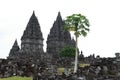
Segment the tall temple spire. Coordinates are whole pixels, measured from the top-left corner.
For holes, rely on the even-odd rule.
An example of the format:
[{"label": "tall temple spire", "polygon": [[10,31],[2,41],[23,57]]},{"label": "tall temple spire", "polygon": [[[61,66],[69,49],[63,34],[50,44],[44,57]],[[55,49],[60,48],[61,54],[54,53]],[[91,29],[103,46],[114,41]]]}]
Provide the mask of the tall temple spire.
[{"label": "tall temple spire", "polygon": [[38,57],[42,54],[40,53],[44,53],[43,48],[43,39],[44,41],[43,37],[40,27],[38,20],[35,14],[35,11],[33,11],[32,16],[31,16],[29,21],[27,25],[25,30],[24,31],[23,36],[21,38],[21,53],[25,54],[24,55],[33,57],[34,55],[34,59],[36,57]]},{"label": "tall temple spire", "polygon": [[10,57],[14,57],[19,54],[18,53],[18,52],[20,49],[17,42],[17,39],[16,39],[10,51],[9,56]]},{"label": "tall temple spire", "polygon": [[17,39],[16,39],[13,46],[18,46],[18,44]]},{"label": "tall temple spire", "polygon": [[48,33],[47,44],[47,52],[49,53],[53,53],[51,54],[55,55],[63,48],[68,45],[72,45],[71,46],[73,45],[70,43],[74,42],[71,40],[71,36],[69,32],[70,31],[64,31],[63,28],[63,21],[60,13],[59,11],[55,22],[54,23],[52,28],[51,29],[49,35]]},{"label": "tall temple spire", "polygon": [[59,11],[58,14],[56,21],[59,20],[63,21],[62,20],[61,13]]},{"label": "tall temple spire", "polygon": [[16,50],[19,50],[19,48],[18,44],[17,39],[16,39],[13,45],[13,48],[16,48]]},{"label": "tall temple spire", "polygon": [[43,37],[40,27],[38,20],[35,14],[35,12],[34,10],[29,20],[25,30],[24,29],[23,36],[21,38],[21,48],[20,50],[17,42],[17,40],[15,40],[14,44],[11,50],[10,51],[9,57],[7,58],[12,58],[10,57],[15,58],[27,58],[38,59],[42,59],[43,57],[41,58],[43,52],[44,54],[43,45],[43,39],[44,41]]},{"label": "tall temple spire", "polygon": [[35,11],[33,9],[33,13],[32,16],[35,16]]},{"label": "tall temple spire", "polygon": [[37,17],[35,15],[35,11],[33,11],[33,13],[27,25],[26,30],[25,30],[23,35],[21,39],[21,40],[27,38],[32,38],[30,39],[34,38],[39,39],[43,39],[42,33],[40,27]]},{"label": "tall temple spire", "polygon": [[62,38],[61,34],[62,36],[63,28],[63,23],[62,18],[60,13],[59,11],[55,22],[54,23],[52,28],[51,29],[50,33],[52,36],[52,33],[55,37],[56,35],[56,39],[60,39],[60,35]]}]

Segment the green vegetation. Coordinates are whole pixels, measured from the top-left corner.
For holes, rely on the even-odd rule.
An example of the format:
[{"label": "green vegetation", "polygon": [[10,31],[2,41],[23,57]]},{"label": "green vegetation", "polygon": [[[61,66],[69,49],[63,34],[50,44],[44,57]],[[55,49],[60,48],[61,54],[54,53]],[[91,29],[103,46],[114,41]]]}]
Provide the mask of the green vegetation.
[{"label": "green vegetation", "polygon": [[60,56],[63,57],[75,57],[75,49],[76,48],[67,46],[63,48],[59,53]]},{"label": "green vegetation", "polygon": [[78,37],[81,35],[85,37],[86,36],[88,31],[89,31],[89,22],[87,18],[83,15],[79,14],[74,14],[72,15],[67,17],[65,21],[64,20],[65,25],[64,29],[67,30],[76,32],[73,34],[75,34],[76,42],[76,51],[75,60],[74,73],[78,72],[77,71],[78,61]]},{"label": "green vegetation", "polygon": [[32,78],[30,77],[25,77],[13,76],[15,77],[4,78],[0,78],[0,80],[32,80]]}]

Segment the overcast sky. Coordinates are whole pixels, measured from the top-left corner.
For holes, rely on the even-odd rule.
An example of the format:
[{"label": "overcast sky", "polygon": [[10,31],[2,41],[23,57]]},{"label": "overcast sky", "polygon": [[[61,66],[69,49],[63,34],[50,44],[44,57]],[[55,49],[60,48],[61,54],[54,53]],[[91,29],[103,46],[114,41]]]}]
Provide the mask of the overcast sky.
[{"label": "overcast sky", "polygon": [[44,49],[46,52],[46,42],[47,36],[50,31],[51,26],[52,27],[54,20],[56,20],[57,15],[60,10],[63,19],[65,19],[65,17],[74,13],[80,13],[84,15],[89,19],[90,23],[90,31],[87,36],[88,37],[79,37],[79,44],[78,46],[80,50],[82,50],[84,55],[87,56],[94,53],[95,55],[99,55],[103,57],[114,57],[114,55],[116,52],[120,52],[120,1],[118,0],[0,0],[0,58],[4,58],[8,56],[9,54],[10,49],[11,49],[13,44],[16,38],[18,41],[19,46],[21,44],[21,40],[20,39],[32,14],[33,10],[34,10],[37,17],[39,21],[43,35],[44,39]]}]

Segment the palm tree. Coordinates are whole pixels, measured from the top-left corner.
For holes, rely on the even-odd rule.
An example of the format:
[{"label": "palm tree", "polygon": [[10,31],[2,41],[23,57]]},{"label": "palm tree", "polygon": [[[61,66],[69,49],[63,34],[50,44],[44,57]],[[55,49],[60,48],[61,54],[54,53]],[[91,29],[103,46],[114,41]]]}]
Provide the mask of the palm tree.
[{"label": "palm tree", "polygon": [[78,59],[78,38],[80,35],[85,37],[86,35],[87,37],[87,32],[89,32],[89,23],[88,19],[84,16],[80,14],[74,14],[70,16],[68,16],[67,15],[66,20],[64,20],[64,24],[65,22],[64,27],[65,30],[74,31],[75,36],[76,40],[76,51],[75,60],[74,73],[78,72],[77,71]]}]

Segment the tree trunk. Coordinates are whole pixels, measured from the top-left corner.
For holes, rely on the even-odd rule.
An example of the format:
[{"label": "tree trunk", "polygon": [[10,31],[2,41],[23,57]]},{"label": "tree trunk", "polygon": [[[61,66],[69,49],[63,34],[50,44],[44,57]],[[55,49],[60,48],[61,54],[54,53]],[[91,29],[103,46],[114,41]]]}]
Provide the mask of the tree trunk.
[{"label": "tree trunk", "polygon": [[78,40],[77,35],[75,35],[76,39],[76,51],[75,60],[74,73],[78,72],[77,71],[78,65],[78,46],[77,48]]}]

